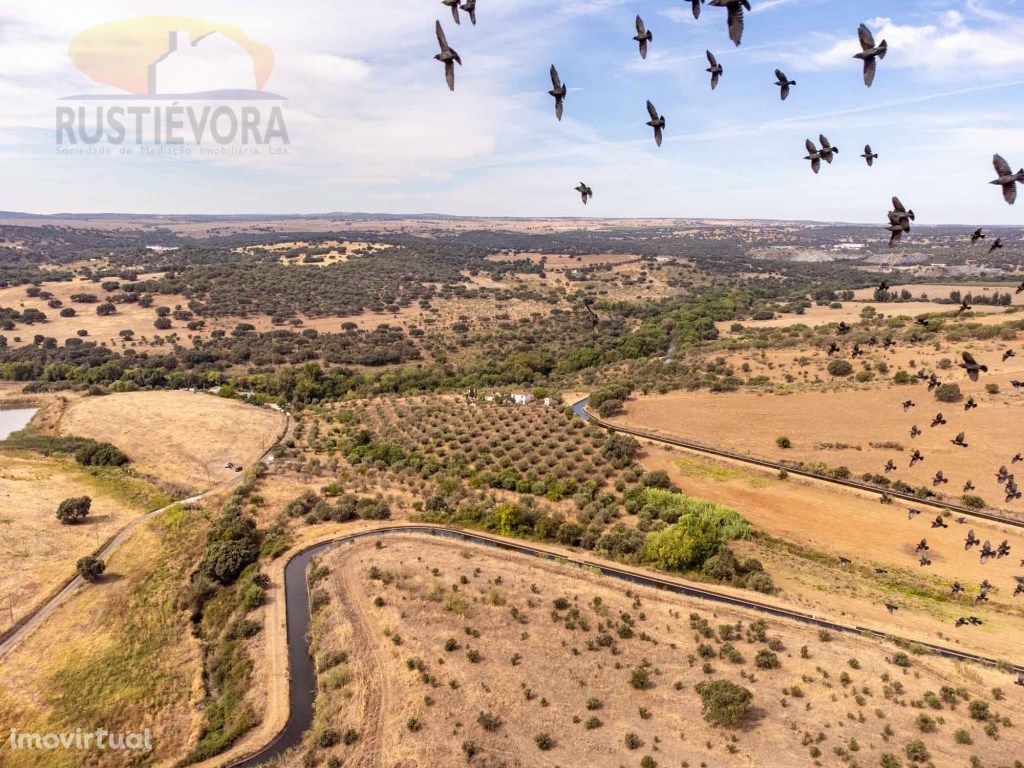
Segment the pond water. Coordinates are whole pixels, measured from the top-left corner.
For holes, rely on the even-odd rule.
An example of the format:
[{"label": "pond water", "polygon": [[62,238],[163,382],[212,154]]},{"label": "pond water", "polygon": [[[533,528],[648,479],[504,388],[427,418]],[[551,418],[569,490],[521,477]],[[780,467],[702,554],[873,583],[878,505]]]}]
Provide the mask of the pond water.
[{"label": "pond water", "polygon": [[25,427],[36,413],[38,409],[15,409],[11,410],[0,410],[0,440],[4,440],[12,433]]}]

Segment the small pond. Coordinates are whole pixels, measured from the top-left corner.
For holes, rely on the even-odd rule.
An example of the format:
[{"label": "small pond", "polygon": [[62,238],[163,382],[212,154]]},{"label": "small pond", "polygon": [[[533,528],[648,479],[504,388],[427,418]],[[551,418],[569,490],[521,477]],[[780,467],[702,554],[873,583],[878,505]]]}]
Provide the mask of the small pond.
[{"label": "small pond", "polygon": [[25,427],[36,413],[38,409],[26,409],[0,410],[0,440],[4,440],[12,433]]}]

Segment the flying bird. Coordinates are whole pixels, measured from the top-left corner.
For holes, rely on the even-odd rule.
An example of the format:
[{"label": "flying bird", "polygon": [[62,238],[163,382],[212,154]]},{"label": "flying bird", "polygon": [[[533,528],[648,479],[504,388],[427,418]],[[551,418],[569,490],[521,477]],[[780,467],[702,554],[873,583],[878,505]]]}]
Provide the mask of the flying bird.
[{"label": "flying bird", "polygon": [[973,529],[970,529],[965,540],[965,551],[968,551],[975,546],[980,545],[980,540],[977,538]]},{"label": "flying bird", "polygon": [[1024,674],[1018,674],[1018,676],[1015,684],[1024,687]]},{"label": "flying bird", "polygon": [[839,564],[841,568],[845,568],[853,562],[850,559],[843,556],[839,556],[838,561],[839,559]]},{"label": "flying bird", "polygon": [[1005,248],[1004,247],[999,236],[993,242],[990,247],[988,253],[990,254],[999,249]]},{"label": "flying bird", "polygon": [[971,381],[976,382],[979,377],[979,372],[988,373],[988,367],[978,363],[970,352],[964,351],[962,355],[963,362],[958,366],[966,370]]},{"label": "flying bird", "polygon": [[990,542],[987,540],[983,543],[980,555],[980,561],[983,565],[987,563],[994,553],[991,546]]},{"label": "flying bird", "polygon": [[895,462],[890,458],[884,468],[884,472],[888,473],[897,469]]},{"label": "flying bird", "polygon": [[819,134],[819,139],[821,146],[820,155],[827,163],[831,164],[834,158],[834,155],[839,153],[839,149],[832,146],[827,138],[823,134]]},{"label": "flying bird", "polygon": [[894,210],[888,213],[890,237],[889,246],[891,248],[895,247],[901,240],[904,232],[909,232],[911,227],[911,223],[916,217],[913,210],[907,210],[898,197],[893,196],[892,201]]},{"label": "flying bird", "polygon": [[880,156],[876,153],[873,153],[870,145],[865,145],[864,153],[860,156],[865,159],[866,163],[869,167],[872,167],[874,160]]},{"label": "flying bird", "polygon": [[915,552],[919,553],[923,551],[928,551],[930,548],[928,544],[926,539],[922,539],[918,544],[915,550]]},{"label": "flying bird", "polygon": [[831,356],[832,355],[840,351],[839,345],[834,342],[830,342],[829,346],[826,351],[827,351],[827,355]]},{"label": "flying bird", "polygon": [[934,428],[938,426],[946,425],[947,421],[940,411],[931,422],[931,427]]},{"label": "flying bird", "polygon": [[555,114],[557,119],[561,121],[563,115],[564,101],[567,95],[567,88],[562,82],[556,68],[553,64],[550,69],[550,78],[553,86],[552,90],[548,92],[555,100]]},{"label": "flying bird", "polygon": [[923,433],[916,425],[913,425],[910,432],[911,438],[913,439],[917,437]]},{"label": "flying bird", "polygon": [[948,484],[949,480],[944,475],[940,469],[935,475],[932,482],[933,486],[937,486],[941,484]]},{"label": "flying bird", "polygon": [[[972,481],[968,480],[963,487],[963,492],[967,493],[976,489],[976,488]],[[963,524],[961,521],[964,518],[958,518],[956,522]]]},{"label": "flying bird", "polygon": [[809,138],[805,140],[805,146],[808,153],[804,159],[810,161],[812,170],[815,174],[819,174],[821,163],[821,154],[813,142]]},{"label": "flying bird", "polygon": [[910,467],[913,468],[917,462],[923,462],[924,456],[916,448],[911,457]]},{"label": "flying bird", "polygon": [[951,440],[951,443],[955,445],[961,447],[966,448],[969,446],[965,441],[965,432],[960,432],[955,439]]},{"label": "flying bird", "polygon": [[908,520],[911,520],[917,516],[921,514],[920,510],[912,509],[908,509]]},{"label": "flying bird", "polygon": [[963,298],[959,307],[956,312],[956,315],[959,316],[965,312],[970,311],[973,307],[966,298]]},{"label": "flying bird", "polygon": [[[885,505],[889,505],[893,503],[891,498],[888,493],[883,491],[880,495],[879,503]],[[1024,565],[1021,566],[1024,567]]]},{"label": "flying bird", "polygon": [[728,13],[727,17],[727,21],[729,36],[736,46],[740,46],[744,29],[744,9],[751,10],[751,8],[749,0],[709,0],[708,4],[713,7],[719,7],[726,8]]},{"label": "flying bird", "polygon": [[581,194],[583,204],[586,205],[593,196],[593,189],[581,181],[579,185],[574,189]]},{"label": "flying bird", "polygon": [[711,85],[712,91],[716,89],[720,79],[724,72],[724,68],[717,60],[710,50],[706,50],[706,55],[710,66],[705,70],[711,74]]},{"label": "flying bird", "polygon": [[841,321],[837,327],[837,333],[841,335],[846,334],[850,332],[851,328],[845,321]]},{"label": "flying bird", "polygon": [[456,24],[461,24],[459,12],[459,0],[441,0],[442,4],[450,8],[453,18]]},{"label": "flying bird", "polygon": [[1011,358],[1016,356],[1014,350],[1008,348],[1004,353],[1002,357],[1002,361],[1004,362]]},{"label": "flying bird", "polygon": [[923,555],[919,558],[919,564],[922,566],[929,566],[933,563],[930,559]]},{"label": "flying bird", "polygon": [[976,244],[978,240],[986,238],[982,228],[978,228],[972,233],[971,238],[971,243],[972,245]]},{"label": "flying bird", "polygon": [[647,29],[641,17],[637,15],[635,21],[636,30],[637,34],[632,38],[639,43],[639,52],[642,59],[646,60],[648,52],[648,44],[653,41],[653,35],[651,31]]},{"label": "flying bird", "polygon": [[791,86],[796,86],[796,81],[788,79],[786,75],[780,69],[776,69],[775,74],[777,79],[775,84],[780,87],[780,96],[782,101],[785,101],[789,97]]},{"label": "flying bird", "polygon": [[948,524],[944,520],[941,514],[932,521],[931,528],[948,528]]},{"label": "flying bird", "polygon": [[964,410],[967,411],[978,408],[978,405],[972,395],[964,404]]},{"label": "flying bird", "polygon": [[1015,293],[1018,295],[1022,293],[1024,293],[1024,282],[1022,282],[1020,286],[1018,286]]},{"label": "flying bird", "polygon": [[701,6],[705,0],[690,0],[692,7],[692,11],[694,19],[699,19],[701,10]]},{"label": "flying bird", "polygon": [[1013,172],[1008,162],[999,154],[993,155],[993,164],[997,177],[991,184],[1001,186],[1004,199],[1010,205],[1014,204],[1017,196],[1016,183],[1024,183],[1024,168],[1015,173]]},{"label": "flying bird", "polygon": [[907,399],[902,405],[904,412],[907,412],[916,405],[913,401]]},{"label": "flying bird", "polygon": [[964,587],[957,581],[955,581],[951,588],[951,595],[955,595],[964,592]]},{"label": "flying bird", "polygon": [[875,77],[877,64],[877,60],[884,59],[887,52],[887,43],[884,39],[876,46],[873,35],[866,25],[860,24],[858,31],[859,40],[862,50],[852,58],[863,60],[864,64],[863,78],[866,86],[871,87]]},{"label": "flying bird", "polygon": [[1024,462],[1024,457],[1018,452],[1011,460],[1011,464],[1014,464]]},{"label": "flying bird", "polygon": [[1004,557],[1009,555],[1011,551],[1011,546],[1006,538],[999,546],[997,550],[997,559]]},{"label": "flying bird", "polygon": [[666,121],[664,116],[659,115],[655,107],[649,99],[646,103],[647,110],[651,118],[646,124],[653,128],[655,142],[660,148],[663,140],[663,132],[666,126]]},{"label": "flying bird", "polygon": [[899,609],[896,605],[889,603],[885,603],[885,607],[890,614],[892,614]]},{"label": "flying bird", "polygon": [[[455,86],[455,76],[454,63],[462,64],[460,56],[448,43],[440,21],[436,21],[436,33],[441,52],[433,57],[437,60],[444,63],[445,67],[445,75],[446,81],[450,90],[454,92]],[[457,21],[458,10],[453,5],[453,12],[456,16]]]},{"label": "flying bird", "polygon": [[460,7],[463,11],[469,14],[472,24],[475,26],[477,22],[476,17],[476,0],[466,0]]}]

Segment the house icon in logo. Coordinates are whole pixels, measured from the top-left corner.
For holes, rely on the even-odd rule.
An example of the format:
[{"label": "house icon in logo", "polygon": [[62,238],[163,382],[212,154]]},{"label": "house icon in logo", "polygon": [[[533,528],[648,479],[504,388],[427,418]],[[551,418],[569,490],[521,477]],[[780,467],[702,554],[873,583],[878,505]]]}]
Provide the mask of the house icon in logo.
[{"label": "house icon in logo", "polygon": [[[269,47],[251,38],[241,29],[232,25],[180,16],[149,16],[104,24],[83,30],[70,42],[68,54],[73,65],[92,81],[113,87],[126,94],[127,98],[169,100],[218,98],[224,100],[283,99],[264,90],[274,66],[274,53]],[[80,98],[102,98],[110,94],[87,94]]]},{"label": "house icon in logo", "polygon": [[168,50],[148,67],[148,95],[180,95],[204,92],[250,92],[256,89],[256,80],[250,56],[236,43],[214,31],[192,40],[186,31],[174,31],[169,33]]}]

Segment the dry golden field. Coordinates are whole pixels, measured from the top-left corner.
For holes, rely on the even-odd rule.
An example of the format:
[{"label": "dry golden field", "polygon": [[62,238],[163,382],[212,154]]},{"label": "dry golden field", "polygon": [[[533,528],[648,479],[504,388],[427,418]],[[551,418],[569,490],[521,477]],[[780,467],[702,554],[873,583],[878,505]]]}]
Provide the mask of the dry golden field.
[{"label": "dry golden field", "polygon": [[[886,628],[917,640],[955,645],[980,653],[1015,660],[1024,641],[1024,598],[1013,595],[1024,548],[1024,536],[1019,529],[978,520],[962,525],[947,517],[948,529],[931,529],[936,513],[908,519],[906,505],[883,506],[872,496],[796,479],[783,481],[769,473],[726,462],[716,462],[688,452],[646,444],[642,464],[649,470],[664,469],[686,495],[713,501],[737,510],[760,532],[777,540],[800,545],[796,552],[759,538],[733,544],[735,550],[761,559],[779,588],[779,600],[817,615],[837,616],[863,627]],[[996,545],[1006,538],[1013,548],[1012,556],[981,565],[976,549],[966,553],[962,545],[968,529]],[[932,566],[920,567],[915,548],[920,539],[927,538]],[[987,578],[994,585],[988,603],[974,603],[980,583]],[[956,619],[965,615],[978,615],[985,622],[981,627],[955,628]],[[950,585],[958,579],[966,589],[964,597],[949,600]],[[849,568],[840,568],[839,556],[853,560]],[[900,608],[891,616],[884,606],[888,601]],[[880,577],[874,568],[889,571]]]},{"label": "dry golden field", "polygon": [[[316,655],[322,667],[314,738],[330,744],[332,728],[341,742],[328,748],[308,747],[322,760],[336,755],[344,766],[597,766],[636,765],[782,768],[839,764],[844,755],[864,766],[878,765],[883,752],[895,753],[906,764],[905,747],[919,739],[936,766],[967,765],[971,754],[984,755],[985,765],[1008,765],[1024,748],[1018,717],[1024,694],[1006,674],[912,654],[902,668],[894,646],[851,636],[820,637],[814,629],[771,619],[759,625],[757,615],[643,589],[636,590],[583,571],[495,552],[417,538],[387,538],[380,549],[367,542],[336,549],[322,559],[330,574],[315,586],[331,600],[315,621]],[[744,686],[754,695],[748,716],[736,727],[708,726],[703,720],[696,685],[720,678]],[[984,723],[970,718],[966,698],[987,702],[989,711],[1010,719],[986,736]],[[954,706],[941,699],[942,686],[963,690]],[[970,744],[957,743],[953,732],[967,730]],[[301,752],[283,764],[302,766]]]},{"label": "dry golden field", "polygon": [[286,417],[280,412],[206,394],[183,391],[125,393],[80,399],[69,408],[60,423],[60,432],[113,443],[127,453],[138,471],[157,478],[171,486],[190,490],[207,489],[236,476],[234,469],[224,467],[227,461],[247,468],[260,458],[276,441],[284,427]]},{"label": "dry golden field", "polygon": [[[33,609],[74,573],[75,562],[80,557],[90,554],[133,519],[148,510],[140,497],[130,498],[113,485],[98,480],[72,461],[46,458],[33,454],[0,450],[0,633]],[[77,525],[62,525],[55,517],[56,510],[62,499],[88,495],[92,500],[91,513],[84,522]]]}]

